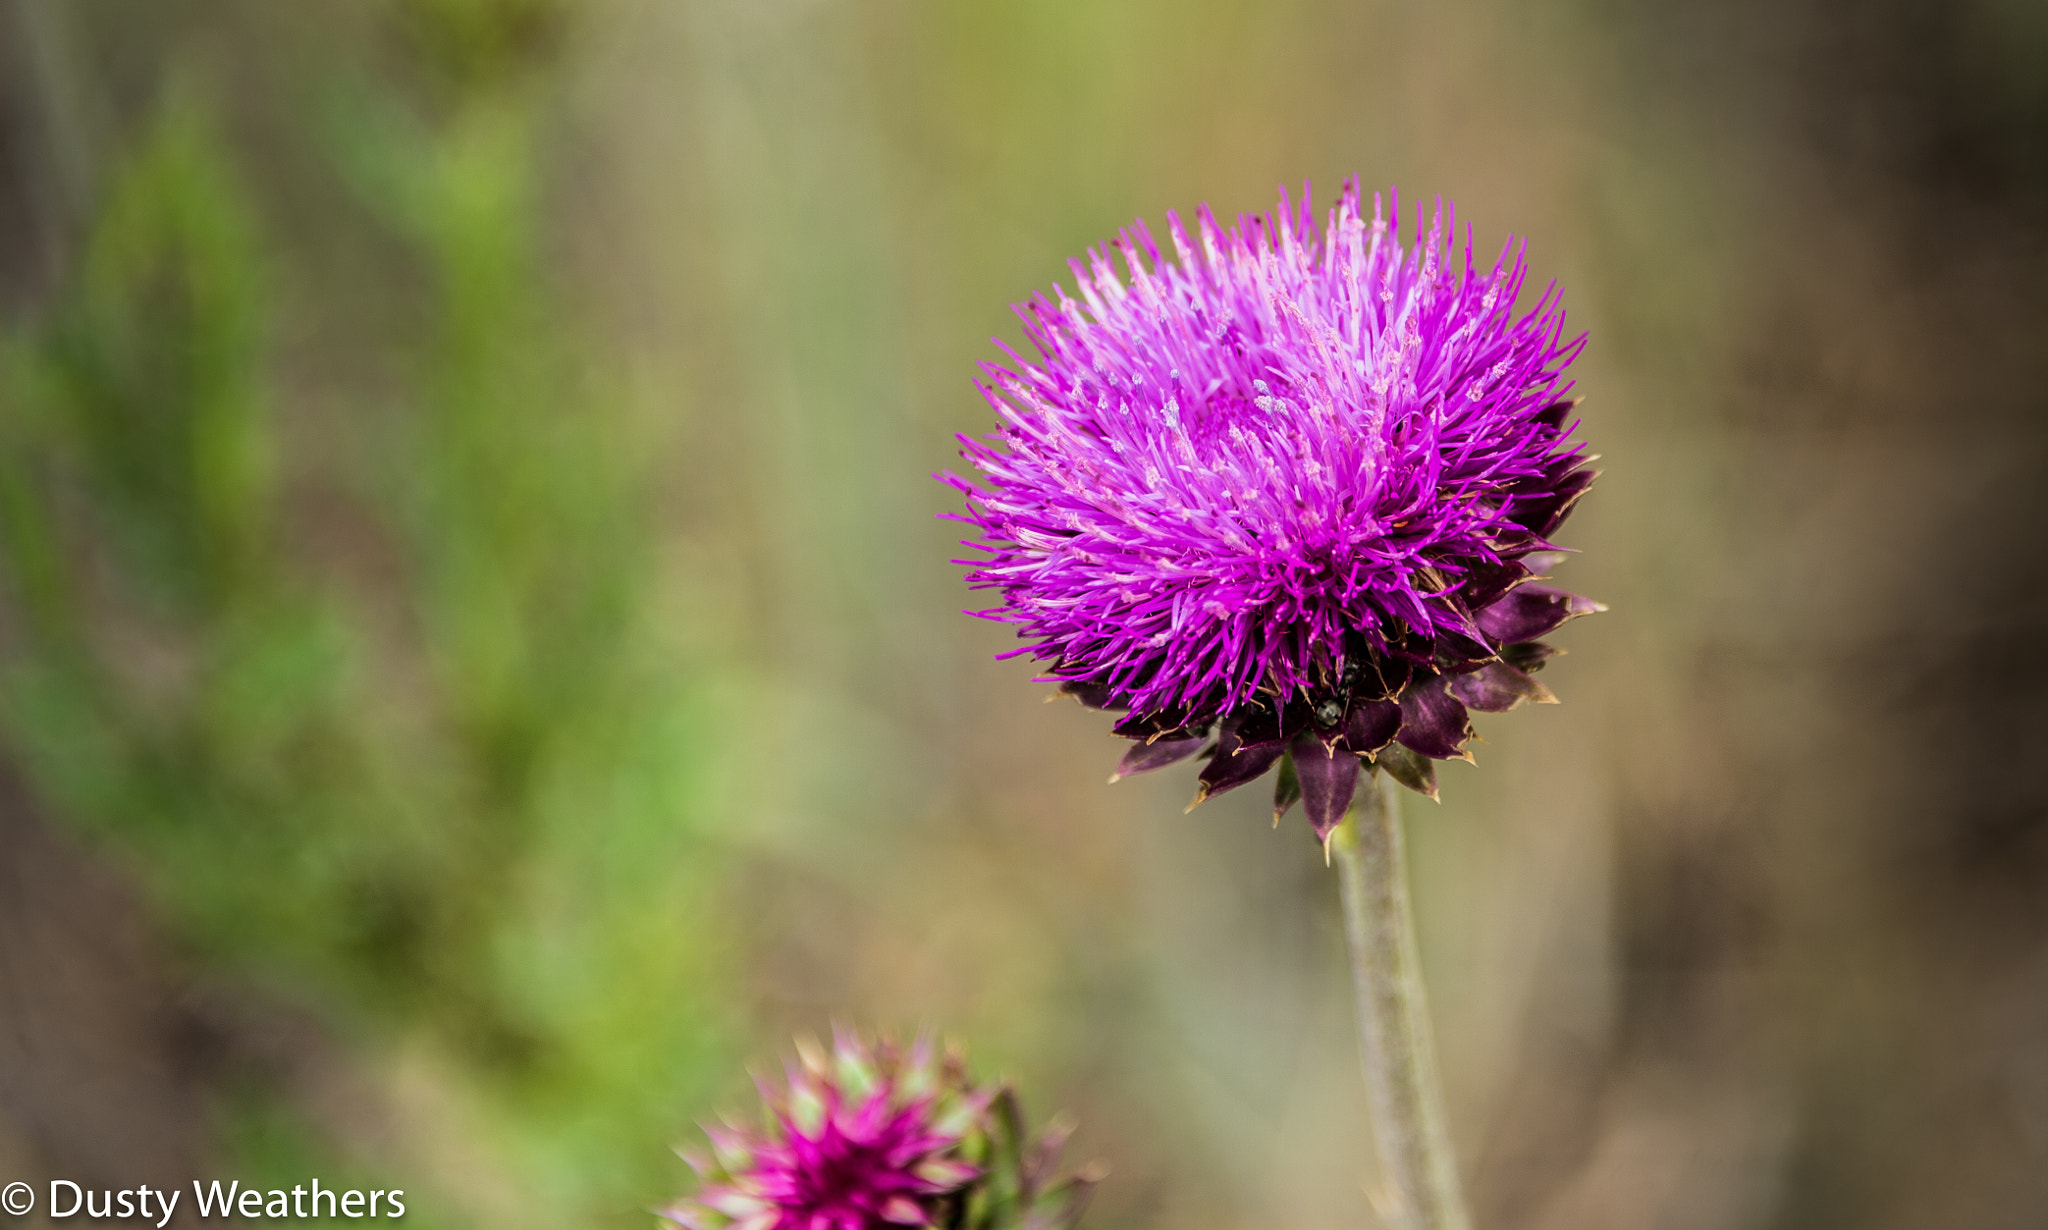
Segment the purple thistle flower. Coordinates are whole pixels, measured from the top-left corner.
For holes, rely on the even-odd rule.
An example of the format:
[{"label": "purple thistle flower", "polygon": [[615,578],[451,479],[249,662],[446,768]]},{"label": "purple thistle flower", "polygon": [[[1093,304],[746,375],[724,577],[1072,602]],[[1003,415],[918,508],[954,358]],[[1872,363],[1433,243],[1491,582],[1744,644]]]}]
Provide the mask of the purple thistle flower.
[{"label": "purple thistle flower", "polygon": [[803,1044],[782,1088],[758,1081],[768,1114],[765,1131],[731,1123],[706,1128],[713,1155],[678,1150],[703,1181],[698,1193],[659,1211],[683,1230],[883,1230],[896,1227],[956,1226],[1000,1230],[1034,1214],[1033,1227],[1063,1230],[1078,1218],[1092,1176],[1045,1183],[1068,1129],[1050,1128],[1025,1155],[1015,1097],[1005,1086],[972,1086],[958,1053],[937,1054],[929,1039],[921,1038],[906,1052],[886,1039],[876,1043],[838,1029],[830,1056]]},{"label": "purple thistle flower", "polygon": [[1320,838],[1342,821],[1362,759],[1434,798],[1434,759],[1468,758],[1469,710],[1500,711],[1555,698],[1530,675],[1552,652],[1536,639],[1600,604],[1535,583],[1563,557],[1548,540],[1595,476],[1572,436],[1569,367],[1585,338],[1566,338],[1561,298],[1553,285],[1518,319],[1513,310],[1526,273],[1521,247],[1511,242],[1489,273],[1476,270],[1469,233],[1456,269],[1455,215],[1415,213],[1413,245],[1402,248],[1400,204],[1364,219],[1353,179],[1319,234],[1307,198],[1224,231],[1205,206],[1194,237],[1169,213],[1170,262],[1142,222],[1120,234],[1121,277],[1107,245],[1072,263],[1081,298],[1037,295],[1016,309],[1041,357],[987,365],[982,390],[1001,418],[999,433],[960,441],[987,486],[944,475],[964,496],[983,559],[966,561],[971,586],[999,590],[1002,605],[975,614],[1017,625],[1032,654],[1083,704],[1127,712],[1115,732],[1137,741],[1117,777],[1207,752],[1196,803],[1283,765],[1275,818],[1300,798]]}]

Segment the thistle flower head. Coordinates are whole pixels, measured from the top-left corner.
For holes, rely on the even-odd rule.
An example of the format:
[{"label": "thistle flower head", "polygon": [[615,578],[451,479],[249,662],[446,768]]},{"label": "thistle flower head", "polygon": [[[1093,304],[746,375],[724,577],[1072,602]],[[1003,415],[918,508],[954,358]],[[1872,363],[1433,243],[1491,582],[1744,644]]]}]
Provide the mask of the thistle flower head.
[{"label": "thistle flower head", "polygon": [[1025,1166],[1015,1095],[1004,1086],[970,1084],[958,1052],[939,1053],[926,1037],[905,1050],[887,1039],[872,1041],[839,1029],[830,1055],[804,1044],[781,1086],[760,1081],[767,1121],[762,1129],[733,1123],[706,1128],[712,1153],[679,1150],[702,1180],[699,1191],[659,1212],[684,1230],[883,1230],[894,1227],[958,1226],[980,1230],[1004,1230],[1032,1212],[1048,1230],[1061,1230],[1077,1218],[1090,1177],[1049,1186],[1045,1181],[1066,1129],[1051,1129]]},{"label": "thistle flower head", "polygon": [[1431,760],[1465,756],[1467,707],[1494,710],[1552,697],[1528,673],[1549,654],[1535,639],[1598,604],[1532,582],[1561,558],[1548,539],[1593,478],[1572,435],[1569,366],[1584,342],[1568,336],[1554,286],[1518,317],[1526,265],[1512,242],[1485,272],[1455,243],[1456,213],[1413,211],[1413,240],[1403,247],[1401,206],[1364,215],[1355,179],[1319,229],[1307,199],[1225,229],[1203,208],[1193,234],[1169,214],[1170,261],[1141,222],[1107,246],[1073,263],[1079,300],[1058,288],[1017,308],[1039,356],[986,365],[983,391],[1001,419],[998,434],[961,441],[984,486],[950,475],[978,532],[968,580],[1003,599],[980,615],[1014,624],[1054,679],[1086,703],[1127,712],[1117,732],[1140,741],[1118,773],[1154,768],[1207,748],[1202,797],[1237,786],[1287,759],[1277,810],[1302,797],[1320,836],[1342,819],[1362,757],[1433,795]]}]

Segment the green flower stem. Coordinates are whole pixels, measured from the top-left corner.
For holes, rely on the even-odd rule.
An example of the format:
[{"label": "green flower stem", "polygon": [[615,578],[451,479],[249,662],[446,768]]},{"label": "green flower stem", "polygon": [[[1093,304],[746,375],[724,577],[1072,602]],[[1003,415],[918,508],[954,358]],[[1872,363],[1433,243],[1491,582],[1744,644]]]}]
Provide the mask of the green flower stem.
[{"label": "green flower stem", "polygon": [[1386,774],[1372,774],[1362,785],[1351,813],[1331,838],[1330,851],[1338,873],[1357,1004],[1362,1057],[1374,1133],[1385,1180],[1394,1207],[1382,1210],[1396,1230],[1469,1230],[1470,1223],[1461,1192],[1437,1069],[1406,881],[1397,786]]}]

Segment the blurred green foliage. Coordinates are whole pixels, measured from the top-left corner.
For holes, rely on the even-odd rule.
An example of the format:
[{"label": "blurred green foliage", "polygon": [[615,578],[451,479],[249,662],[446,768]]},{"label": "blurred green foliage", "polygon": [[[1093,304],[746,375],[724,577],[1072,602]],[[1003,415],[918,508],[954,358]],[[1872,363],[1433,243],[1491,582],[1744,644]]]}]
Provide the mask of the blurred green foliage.
[{"label": "blurred green foliage", "polygon": [[[54,808],[135,867],[195,969],[303,1004],[394,1072],[431,1069],[475,1145],[519,1168],[508,1224],[639,1224],[670,1173],[659,1145],[725,1076],[732,1012],[708,884],[719,858],[696,823],[730,791],[729,729],[747,691],[673,633],[655,577],[651,436],[606,382],[543,272],[536,78],[553,44],[554,10],[525,0],[425,0],[396,14],[418,90],[339,86],[319,122],[374,226],[420,291],[382,399],[318,417],[346,431],[309,432],[278,362],[279,285],[292,277],[198,82],[172,84],[135,142],[114,163],[74,265],[38,321],[9,343],[0,411],[0,547],[8,623],[0,650],[0,713],[7,745]],[[253,1087],[222,1105],[223,1173],[288,1182],[374,1161],[342,1156],[272,1091]],[[457,1225],[498,1209],[434,1167],[413,1166],[416,1223]]]}]

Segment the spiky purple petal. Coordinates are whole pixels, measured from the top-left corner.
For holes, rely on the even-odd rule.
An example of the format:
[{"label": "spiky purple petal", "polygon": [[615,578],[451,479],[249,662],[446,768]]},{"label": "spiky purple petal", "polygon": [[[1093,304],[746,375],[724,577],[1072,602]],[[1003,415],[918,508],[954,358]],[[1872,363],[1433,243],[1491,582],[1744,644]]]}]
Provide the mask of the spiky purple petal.
[{"label": "spiky purple petal", "polygon": [[1325,840],[1342,821],[1351,803],[1359,771],[1359,759],[1350,752],[1332,748],[1312,736],[1304,735],[1296,738],[1292,746],[1293,763],[1299,780],[1303,806],[1319,841]]},{"label": "spiky purple petal", "polygon": [[1497,642],[1506,643],[1532,640],[1545,635],[1572,618],[1604,609],[1599,603],[1564,591],[1541,585],[1525,585],[1513,591],[1477,614],[1479,628]]},{"label": "spiky purple petal", "polygon": [[1256,779],[1272,767],[1286,749],[1286,743],[1279,739],[1250,744],[1233,739],[1221,742],[1198,778],[1200,789],[1195,804]]},{"label": "spiky purple petal", "polygon": [[1355,701],[1347,718],[1343,739],[1348,750],[1359,755],[1373,755],[1393,740],[1398,733],[1402,720],[1400,704],[1393,701]]},{"label": "spiky purple petal", "polygon": [[1128,751],[1110,780],[1114,782],[1121,778],[1167,766],[1191,756],[1207,742],[1206,735],[1182,739],[1160,739],[1136,744]]},{"label": "spiky purple petal", "polygon": [[1441,676],[1410,686],[1401,700],[1402,725],[1397,737],[1398,743],[1425,756],[1437,759],[1447,759],[1460,756],[1471,733],[1467,711],[1463,704],[1449,695]]},{"label": "spiky purple petal", "polygon": [[1507,712],[1530,700],[1537,703],[1555,703],[1555,698],[1548,688],[1521,670],[1505,662],[1492,662],[1468,674],[1458,676],[1449,681],[1448,689],[1453,696],[1470,708],[1486,712]]}]

